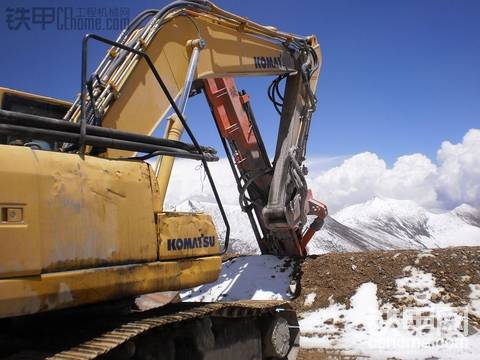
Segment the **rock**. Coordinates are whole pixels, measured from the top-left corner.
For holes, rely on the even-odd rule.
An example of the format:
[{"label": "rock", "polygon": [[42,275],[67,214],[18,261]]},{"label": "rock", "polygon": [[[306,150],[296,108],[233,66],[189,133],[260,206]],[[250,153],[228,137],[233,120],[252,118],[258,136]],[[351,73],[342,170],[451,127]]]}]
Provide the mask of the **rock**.
[{"label": "rock", "polygon": [[334,323],[334,319],[332,318],[330,318],[326,320],[325,319],[324,324],[330,325]]}]

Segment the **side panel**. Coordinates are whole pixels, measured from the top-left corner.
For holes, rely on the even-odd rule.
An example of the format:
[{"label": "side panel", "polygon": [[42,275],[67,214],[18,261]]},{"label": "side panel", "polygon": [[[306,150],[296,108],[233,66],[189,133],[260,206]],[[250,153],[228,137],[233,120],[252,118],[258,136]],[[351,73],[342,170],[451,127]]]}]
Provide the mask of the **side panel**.
[{"label": "side panel", "polygon": [[168,259],[193,257],[217,254],[220,252],[220,245],[216,230],[210,216],[205,214],[195,213],[168,212],[157,214],[158,220],[159,250],[159,260]]},{"label": "side panel", "polygon": [[106,160],[87,156],[83,161],[78,155],[32,150],[26,147],[0,146],[0,186],[0,204],[23,204],[26,227],[21,225],[0,225],[1,277],[25,274],[53,272],[100,266],[157,261],[157,242],[150,172],[149,166],[142,162]]},{"label": "side panel", "polygon": [[37,162],[29,149],[25,148],[25,151],[15,151],[20,147],[0,146],[0,208],[1,213],[0,230],[0,278],[15,276],[35,275],[41,273],[41,252],[38,198],[39,188],[37,174],[38,167]]},{"label": "side panel", "polygon": [[84,160],[76,155],[42,152],[36,152],[41,172],[39,181],[40,191],[39,201],[42,218],[41,232],[43,268],[44,272],[68,270],[103,265],[153,261],[157,259],[157,243],[149,167],[146,163],[129,161],[118,161],[89,157]]}]

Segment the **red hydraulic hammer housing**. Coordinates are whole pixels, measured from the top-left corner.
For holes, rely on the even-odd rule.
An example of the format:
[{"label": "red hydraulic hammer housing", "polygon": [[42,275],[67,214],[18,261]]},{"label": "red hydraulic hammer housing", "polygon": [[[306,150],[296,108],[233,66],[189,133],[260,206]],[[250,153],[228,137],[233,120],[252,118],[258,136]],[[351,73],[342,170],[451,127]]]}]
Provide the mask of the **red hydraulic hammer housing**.
[{"label": "red hydraulic hammer housing", "polygon": [[306,256],[305,248],[315,232],[320,229],[327,214],[327,210],[325,205],[313,199],[310,191],[308,189],[305,214],[318,216],[302,236],[302,223],[289,229],[271,229],[267,226],[262,212],[268,201],[270,186],[275,167],[271,164],[250,105],[249,96],[244,92],[239,92],[233,78],[214,78],[203,80],[204,90],[220,135],[236,181],[239,193],[239,202],[242,209],[248,216],[261,251],[265,254]]},{"label": "red hydraulic hammer housing", "polygon": [[314,199],[311,191],[309,188],[307,198],[308,198],[307,202],[309,207],[308,211],[308,215],[312,215],[316,217],[315,218],[303,235],[301,241],[301,247],[305,250],[308,243],[309,243],[315,233],[321,229],[324,223],[324,219],[328,216],[328,211],[326,205]]}]

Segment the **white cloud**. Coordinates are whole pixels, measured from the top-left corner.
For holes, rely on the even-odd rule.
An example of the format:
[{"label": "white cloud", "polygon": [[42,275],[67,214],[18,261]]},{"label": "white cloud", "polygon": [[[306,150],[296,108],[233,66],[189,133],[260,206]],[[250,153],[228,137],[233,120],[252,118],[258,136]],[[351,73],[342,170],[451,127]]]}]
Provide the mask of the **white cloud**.
[{"label": "white cloud", "polygon": [[[436,164],[424,155],[418,153],[399,157],[392,167],[388,167],[385,161],[374,153],[366,152],[347,157],[342,156],[325,158],[313,157],[307,163],[310,169],[308,177],[309,186],[313,189],[315,197],[328,205],[332,213],[346,206],[366,201],[376,196],[407,200],[413,200],[419,204],[428,208],[452,208],[462,203],[467,203],[476,207],[480,207],[480,130],[472,129],[466,133],[461,143],[455,145],[445,140],[438,152]],[[167,197],[167,203],[177,204],[189,199],[208,201],[215,201],[203,170],[198,167],[198,162],[186,160],[176,160]],[[238,204],[238,194],[236,185],[227,160],[222,158],[219,162],[209,164],[223,202],[227,204]]]},{"label": "white cloud", "polygon": [[378,158],[376,154],[365,152],[366,153],[357,154],[346,160],[340,165],[314,177],[315,174],[310,173],[309,180],[309,184],[314,192],[314,197],[326,203],[330,209],[339,209],[346,203],[355,204],[375,196],[374,189],[378,186],[377,182],[379,178],[386,170],[386,165],[384,161]]},{"label": "white cloud", "polygon": [[474,206],[480,206],[480,129],[471,129],[465,135],[462,143],[457,144],[453,144],[448,141],[443,142],[440,149],[437,154],[438,160],[440,164],[437,188],[441,199],[449,204],[468,203]]},{"label": "white cloud", "polygon": [[334,212],[346,206],[363,202],[377,196],[406,200],[414,200],[418,203],[430,207],[437,206],[437,193],[432,185],[437,171],[436,166],[425,156],[421,154],[406,155],[398,158],[392,168],[388,168],[384,160],[380,159],[376,154],[366,152],[352,156],[339,166],[331,169],[311,179],[310,183],[315,192],[315,196],[328,204],[329,208]]},{"label": "white cloud", "polygon": [[417,203],[428,208],[442,207],[449,208],[465,203],[480,207],[480,130],[472,129],[465,134],[462,142],[454,145],[447,141],[442,144],[437,156],[438,163],[434,164],[429,158],[422,154],[407,155],[399,157],[392,167],[388,168],[385,162],[375,154],[367,152],[355,155],[345,161],[340,165],[311,178],[310,185],[315,191],[315,196],[328,204],[331,210],[335,211],[347,206],[366,201],[375,196],[406,200],[413,200]]}]

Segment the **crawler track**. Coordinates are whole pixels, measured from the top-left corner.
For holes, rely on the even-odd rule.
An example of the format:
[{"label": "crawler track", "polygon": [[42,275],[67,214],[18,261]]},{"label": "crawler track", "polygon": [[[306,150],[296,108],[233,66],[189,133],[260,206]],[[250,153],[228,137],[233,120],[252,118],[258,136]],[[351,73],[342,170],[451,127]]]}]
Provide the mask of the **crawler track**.
[{"label": "crawler track", "polygon": [[[295,313],[286,302],[274,301],[242,301],[223,303],[187,303],[175,304],[143,312],[131,312],[124,314],[113,313],[102,316],[98,311],[81,313],[46,314],[37,318],[13,321],[10,330],[0,334],[0,338],[10,350],[6,358],[11,359],[119,359],[219,359],[227,356],[231,359],[242,358],[242,352],[254,354],[262,344],[262,329],[265,323],[275,318],[281,317],[288,321],[290,332],[290,344],[292,348],[287,358],[295,359],[298,345],[298,325]],[[230,350],[235,350],[236,354],[229,354]],[[180,338],[182,345],[177,347]]]}]

